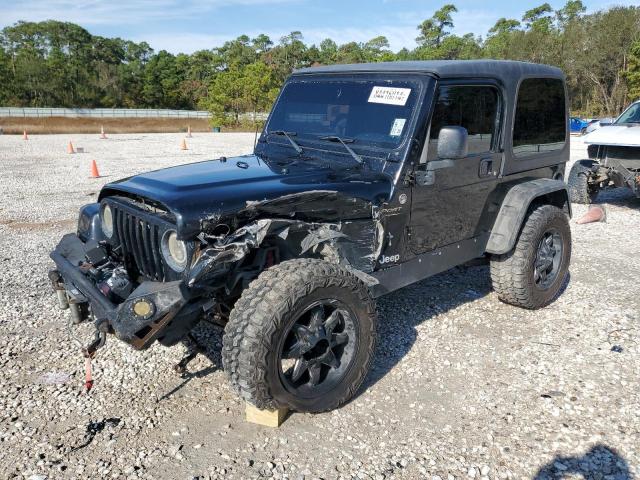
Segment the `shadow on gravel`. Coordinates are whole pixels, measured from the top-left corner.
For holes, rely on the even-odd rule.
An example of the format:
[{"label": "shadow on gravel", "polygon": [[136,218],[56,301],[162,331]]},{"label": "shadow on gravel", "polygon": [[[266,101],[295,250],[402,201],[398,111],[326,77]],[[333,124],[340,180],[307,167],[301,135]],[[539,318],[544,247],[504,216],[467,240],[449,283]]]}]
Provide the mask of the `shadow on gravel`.
[{"label": "shadow on gravel", "polygon": [[614,449],[602,444],[597,444],[582,456],[568,457],[558,456],[538,471],[533,480],[548,480],[579,476],[588,479],[627,480],[632,478],[627,461]]},{"label": "shadow on gravel", "polygon": [[[183,381],[159,398],[159,402],[169,398],[188,384],[194,378],[202,378],[218,370],[222,369],[221,350],[223,330],[219,327],[213,325],[209,323],[202,321],[190,332],[198,342],[199,346],[205,350],[198,350],[198,356],[205,356],[212,364],[195,372],[188,371],[188,365],[186,370],[183,374],[175,373],[183,379]],[[189,341],[185,341],[185,355],[191,351],[195,346]]]},{"label": "shadow on gravel", "polygon": [[188,384],[192,379],[205,377],[210,374],[218,370],[218,366],[213,365],[202,369],[196,372],[187,372],[181,375],[183,381],[171,390],[158,399],[160,402],[169,398]]},{"label": "shadow on gravel", "polygon": [[610,187],[600,191],[595,201],[596,204],[610,205],[637,210],[640,210],[640,198],[636,197],[630,189],[624,188],[610,188]]},{"label": "shadow on gravel", "polygon": [[491,286],[488,265],[481,266],[461,266],[396,291],[378,300],[378,345],[372,368],[360,392],[373,385],[381,379],[409,352],[417,337],[416,326],[430,320],[434,317],[466,303],[474,301],[485,296],[491,292]]}]

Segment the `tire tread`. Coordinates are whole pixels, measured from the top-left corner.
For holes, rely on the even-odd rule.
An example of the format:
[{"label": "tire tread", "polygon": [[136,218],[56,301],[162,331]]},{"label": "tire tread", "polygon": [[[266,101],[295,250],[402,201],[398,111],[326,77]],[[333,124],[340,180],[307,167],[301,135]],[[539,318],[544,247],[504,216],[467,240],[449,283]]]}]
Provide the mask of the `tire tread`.
[{"label": "tire tread", "polygon": [[243,399],[261,409],[273,409],[291,406],[281,404],[272,394],[267,381],[267,357],[276,340],[276,336],[282,320],[293,307],[296,300],[305,296],[317,288],[336,286],[351,290],[357,294],[370,316],[371,340],[365,347],[368,354],[366,363],[361,366],[355,381],[341,397],[330,399],[325,406],[313,412],[332,410],[349,400],[360,387],[369,369],[375,347],[375,329],[376,317],[375,304],[366,287],[357,277],[341,266],[317,259],[295,259],[280,263],[263,272],[249,284],[232,310],[223,338],[222,359],[224,368],[233,387]]},{"label": "tire tread", "polygon": [[[541,303],[533,294],[530,278],[530,264],[537,248],[537,238],[546,225],[560,217],[562,221],[566,222],[566,232],[569,236],[569,247],[570,245],[570,230],[565,212],[552,205],[542,205],[532,210],[525,222],[514,248],[506,254],[492,256],[490,264],[490,272],[493,289],[497,293],[500,300],[508,304],[528,309],[537,309],[549,304],[556,295]],[[563,253],[570,258],[570,246],[568,251]],[[564,278],[565,273],[560,273]]]},{"label": "tire tread", "polygon": [[594,162],[590,160],[580,160],[575,162],[570,171],[567,181],[569,188],[570,198],[571,202],[581,204],[591,204],[597,195],[597,191],[593,192],[590,192],[590,186],[588,180],[589,173]]}]

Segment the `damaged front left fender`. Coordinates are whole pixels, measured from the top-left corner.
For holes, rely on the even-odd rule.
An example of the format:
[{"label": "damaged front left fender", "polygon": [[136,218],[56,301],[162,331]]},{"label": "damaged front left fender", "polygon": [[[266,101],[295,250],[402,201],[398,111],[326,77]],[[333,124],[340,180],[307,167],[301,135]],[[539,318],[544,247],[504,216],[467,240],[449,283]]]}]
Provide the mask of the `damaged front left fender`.
[{"label": "damaged front left fender", "polygon": [[360,271],[368,273],[373,271],[383,242],[384,232],[379,221],[371,219],[354,220],[336,223],[313,223],[295,220],[281,219],[260,219],[241,228],[227,237],[215,240],[203,250],[192,266],[186,283],[191,288],[209,283],[219,277],[227,274],[232,265],[245,259],[252,249],[260,247],[264,240],[270,237],[286,244],[296,256],[320,256]]}]

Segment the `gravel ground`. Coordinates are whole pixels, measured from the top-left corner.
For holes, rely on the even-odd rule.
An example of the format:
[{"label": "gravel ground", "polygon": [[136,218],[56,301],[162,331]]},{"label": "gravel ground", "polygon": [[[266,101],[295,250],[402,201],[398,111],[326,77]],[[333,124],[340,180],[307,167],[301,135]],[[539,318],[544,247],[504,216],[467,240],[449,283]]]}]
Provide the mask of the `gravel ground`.
[{"label": "gravel ground", "polygon": [[[94,363],[95,386],[90,395],[81,394],[85,365],[65,326],[66,313],[58,310],[46,276],[50,264],[48,254],[62,234],[74,229],[78,206],[93,201],[102,184],[144,170],[250,151],[253,134],[198,134],[188,141],[189,151],[180,151],[181,134],[152,135],[120,135],[101,141],[94,135],[78,135],[71,139],[88,153],[66,155],[67,136],[0,137],[0,464],[1,478],[299,478],[428,478],[435,480],[569,477],[620,480],[640,476],[640,348],[638,342],[640,264],[637,233],[640,229],[640,202],[625,191],[610,191],[600,197],[608,213],[607,223],[578,226],[572,220],[573,254],[570,280],[562,296],[548,308],[533,313],[501,304],[491,290],[486,266],[458,268],[386,296],[379,301],[380,342],[374,367],[362,393],[343,409],[320,415],[294,414],[276,431],[243,422],[243,405],[229,389],[220,363],[221,330],[201,325],[198,334],[211,348],[189,366],[191,374],[181,379],[170,367],[182,357],[183,345],[168,349],[157,346],[140,353],[111,338]],[[96,159],[104,178],[88,179],[90,159]],[[574,140],[573,158],[584,157],[584,147]],[[84,341],[90,333],[87,325],[79,330]],[[587,210],[574,205],[574,219]]]}]

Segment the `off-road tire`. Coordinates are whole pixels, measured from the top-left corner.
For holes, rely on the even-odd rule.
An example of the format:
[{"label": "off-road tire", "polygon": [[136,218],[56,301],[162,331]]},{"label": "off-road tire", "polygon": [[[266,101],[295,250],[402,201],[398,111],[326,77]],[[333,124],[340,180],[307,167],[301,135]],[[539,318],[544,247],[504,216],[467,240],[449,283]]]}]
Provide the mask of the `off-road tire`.
[{"label": "off-road tire", "polygon": [[570,171],[567,182],[569,187],[570,197],[571,202],[581,204],[590,204],[594,202],[598,194],[599,189],[597,185],[589,184],[589,176],[592,167],[595,162],[591,160],[580,160],[575,162]]},{"label": "off-road tire", "polygon": [[[514,247],[510,252],[502,255],[493,255],[490,262],[490,269],[493,288],[497,293],[500,300],[506,303],[528,309],[536,309],[546,306],[554,300],[563,286],[567,275],[571,254],[571,234],[567,214],[559,208],[551,205],[543,205],[531,210],[524,224]],[[545,289],[541,289],[535,284],[534,277],[535,262],[538,247],[543,237],[551,228],[559,231],[562,241],[562,255],[557,276],[551,285]]]},{"label": "off-road tire", "polygon": [[[374,355],[376,336],[376,313],[375,304],[366,286],[355,276],[341,266],[317,259],[295,259],[278,264],[261,273],[258,278],[251,282],[235,305],[224,333],[222,353],[223,366],[234,389],[248,402],[262,409],[273,409],[284,407],[303,412],[320,412],[335,409],[351,399],[363,383]],[[357,317],[358,329],[357,349],[351,365],[338,385],[319,398],[307,399],[294,396],[282,384],[279,371],[277,346],[295,312],[312,299],[325,296],[332,298],[337,297],[351,308]]]}]

